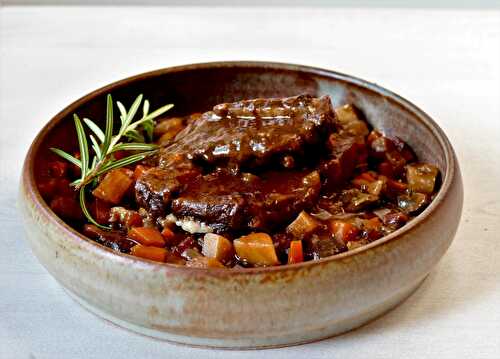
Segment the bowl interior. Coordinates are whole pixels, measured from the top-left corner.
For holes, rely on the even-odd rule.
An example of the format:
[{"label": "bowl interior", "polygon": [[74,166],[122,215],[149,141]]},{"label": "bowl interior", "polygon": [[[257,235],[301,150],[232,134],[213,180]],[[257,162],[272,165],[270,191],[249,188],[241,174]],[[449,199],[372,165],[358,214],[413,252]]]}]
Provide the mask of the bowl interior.
[{"label": "bowl interior", "polygon": [[335,72],[301,66],[269,63],[241,62],[191,65],[165,69],[151,72],[120,81],[95,91],[72,104],[54,117],[35,140],[32,150],[34,168],[30,175],[34,175],[36,179],[45,169],[48,162],[56,156],[50,152],[49,147],[59,147],[71,152],[77,149],[76,138],[72,117],[75,112],[81,118],[88,117],[102,125],[104,121],[107,94],[111,93],[114,100],[119,100],[128,107],[138,94],[142,93],[150,101],[152,110],[167,103],[172,103],[176,106],[167,115],[182,115],[209,110],[215,104],[259,97],[283,97],[306,93],[316,96],[330,95],[335,107],[350,102],[358,107],[372,126],[391,136],[398,136],[412,147],[420,160],[435,164],[440,169],[444,182],[450,165],[450,148],[445,136],[436,124],[414,105],[385,89],[365,81]]}]

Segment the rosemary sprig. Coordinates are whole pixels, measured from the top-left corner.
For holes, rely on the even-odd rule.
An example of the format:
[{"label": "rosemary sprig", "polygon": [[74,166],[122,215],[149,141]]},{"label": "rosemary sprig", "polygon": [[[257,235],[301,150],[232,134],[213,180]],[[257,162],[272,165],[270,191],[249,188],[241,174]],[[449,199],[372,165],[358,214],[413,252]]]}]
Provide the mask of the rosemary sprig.
[{"label": "rosemary sprig", "polygon": [[[112,97],[108,94],[107,98],[106,119],[105,131],[103,132],[97,124],[88,118],[82,120],[92,132],[89,137],[94,155],[91,160],[86,132],[78,115],[74,114],[74,120],[80,151],[80,159],[58,148],[50,148],[53,152],[81,169],[81,177],[70,184],[79,192],[80,205],[84,214],[90,222],[105,230],[110,228],[99,224],[91,216],[85,204],[85,194],[86,186],[91,185],[100,176],[114,169],[120,168],[142,160],[156,152],[158,146],[149,142],[153,140],[154,119],[172,108],[172,104],[165,105],[149,114],[149,100],[144,100],[142,117],[138,120],[134,120],[143,98],[142,94],[137,97],[128,111],[120,101],[116,103],[120,113],[121,124],[117,134],[113,135],[114,118]],[[113,154],[118,151],[133,151],[136,153],[121,159],[117,160]]]}]

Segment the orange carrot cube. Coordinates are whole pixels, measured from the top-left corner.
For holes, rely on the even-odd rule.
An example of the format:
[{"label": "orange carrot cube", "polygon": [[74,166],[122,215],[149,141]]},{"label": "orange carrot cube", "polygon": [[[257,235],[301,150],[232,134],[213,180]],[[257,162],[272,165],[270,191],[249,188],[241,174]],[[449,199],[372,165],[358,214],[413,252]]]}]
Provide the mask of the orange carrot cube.
[{"label": "orange carrot cube", "polygon": [[291,241],[289,250],[288,255],[288,264],[291,264],[303,262],[304,258],[303,259],[303,254],[302,241],[300,240],[293,240],[295,241]]},{"label": "orange carrot cube", "polygon": [[146,246],[160,247],[164,247],[166,243],[160,232],[157,229],[148,227],[132,227],[128,232],[128,236],[132,239]]},{"label": "orange carrot cube", "polygon": [[131,177],[130,170],[122,169],[115,169],[106,174],[104,178],[94,190],[92,193],[96,197],[107,202],[114,204],[119,204],[124,196],[129,190],[133,184],[133,180]]},{"label": "orange carrot cube", "polygon": [[168,254],[168,252],[165,248],[151,247],[146,246],[138,244],[131,248],[131,254],[135,256],[155,261],[161,262],[165,262]]}]

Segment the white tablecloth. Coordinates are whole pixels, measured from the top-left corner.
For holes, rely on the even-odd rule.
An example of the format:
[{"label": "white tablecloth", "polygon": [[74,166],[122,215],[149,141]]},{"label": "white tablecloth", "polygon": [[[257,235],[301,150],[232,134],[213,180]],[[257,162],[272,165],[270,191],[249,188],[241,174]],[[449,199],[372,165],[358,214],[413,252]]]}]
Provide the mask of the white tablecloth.
[{"label": "white tablecloth", "polygon": [[[500,111],[500,12],[461,10],[429,10],[302,8],[263,8],[73,7],[0,7],[0,358],[148,358],[152,357],[201,358],[412,358],[500,358]],[[97,318],[73,302],[35,259],[27,245],[15,204],[22,161],[30,143],[41,127],[64,106],[94,89],[113,81],[144,71],[178,64],[229,59],[267,60],[308,64],[342,71],[379,83],[403,95],[423,108],[441,125],[454,145],[461,163],[465,186],[465,203],[461,225],[454,243],[443,259],[416,293],[399,307],[385,316],[359,329],[339,337],[307,345],[267,351],[223,351],[196,349],[166,343],[130,333]]]}]

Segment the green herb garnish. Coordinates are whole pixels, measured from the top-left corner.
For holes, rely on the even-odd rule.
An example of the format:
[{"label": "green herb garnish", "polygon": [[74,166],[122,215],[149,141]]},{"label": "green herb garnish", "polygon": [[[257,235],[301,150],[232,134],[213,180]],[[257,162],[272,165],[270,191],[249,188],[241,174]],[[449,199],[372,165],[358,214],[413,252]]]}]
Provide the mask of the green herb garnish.
[{"label": "green herb garnish", "polygon": [[[79,159],[58,148],[50,148],[53,152],[81,169],[81,177],[70,184],[77,190],[80,191],[79,196],[80,205],[84,214],[90,222],[99,227],[105,229],[110,228],[99,224],[92,218],[85,204],[85,186],[96,182],[99,177],[114,169],[120,168],[142,160],[156,152],[158,148],[157,144],[147,143],[153,140],[154,119],[170,109],[174,106],[169,104],[149,113],[149,100],[144,100],[142,118],[134,122],[133,120],[141,104],[143,97],[142,93],[136,99],[128,111],[120,101],[116,102],[120,115],[121,125],[117,134],[113,135],[114,118],[113,113],[113,101],[111,95],[107,95],[106,123],[105,132],[101,130],[97,124],[88,118],[82,120],[92,132],[89,136],[94,155],[91,160],[86,133],[81,120],[75,113],[73,116],[79,145],[80,155]],[[117,160],[113,154],[118,151],[135,151],[132,155]]]}]

